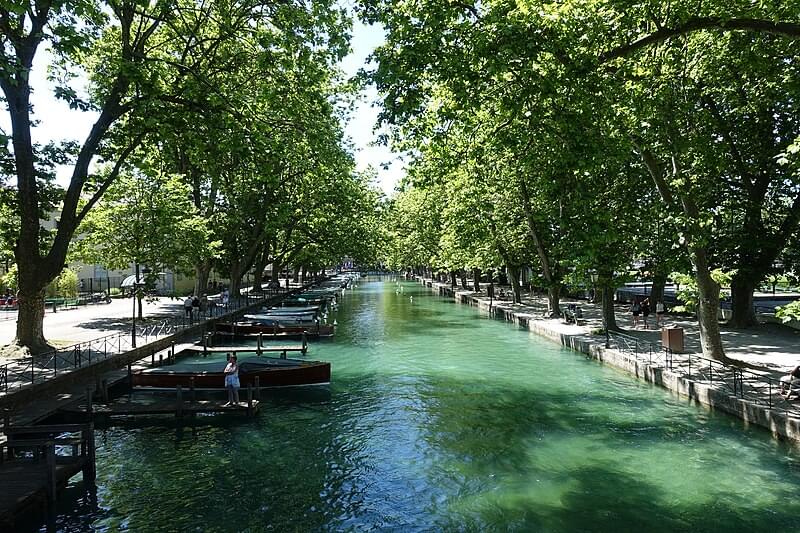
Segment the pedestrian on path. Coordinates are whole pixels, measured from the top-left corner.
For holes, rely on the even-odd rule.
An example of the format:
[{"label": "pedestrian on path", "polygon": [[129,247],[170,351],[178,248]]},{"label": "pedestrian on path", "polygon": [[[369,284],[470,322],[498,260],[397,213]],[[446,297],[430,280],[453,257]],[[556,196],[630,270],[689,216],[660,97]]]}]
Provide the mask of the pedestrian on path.
[{"label": "pedestrian on path", "polygon": [[789,400],[792,394],[792,387],[800,388],[800,366],[796,366],[790,373],[780,378],[780,394],[785,397],[785,399]]},{"label": "pedestrian on path", "polygon": [[637,298],[635,298],[632,304],[630,309],[633,317],[633,325],[634,329],[638,328],[639,324],[639,319],[641,312],[641,306]]},{"label": "pedestrian on path", "polygon": [[190,320],[192,319],[193,299],[191,294],[189,294],[185,300],[184,303],[185,316],[189,318]]},{"label": "pedestrian on path", "polygon": [[647,321],[648,321],[648,317],[650,313],[650,302],[649,298],[645,298],[641,304],[641,313],[642,311],[644,329],[649,329]]},{"label": "pedestrian on path", "polygon": [[664,302],[660,300],[656,302],[655,310],[656,316],[656,326],[657,328],[663,324],[664,317],[665,311],[665,307]]}]

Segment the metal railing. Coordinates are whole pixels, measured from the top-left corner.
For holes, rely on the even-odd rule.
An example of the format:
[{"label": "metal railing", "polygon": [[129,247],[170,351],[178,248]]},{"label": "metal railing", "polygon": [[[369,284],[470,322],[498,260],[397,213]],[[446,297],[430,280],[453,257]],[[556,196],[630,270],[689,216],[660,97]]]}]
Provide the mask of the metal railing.
[{"label": "metal railing", "polygon": [[642,363],[646,363],[653,368],[661,368],[677,373],[692,381],[706,384],[737,398],[759,405],[800,416],[800,404],[796,405],[784,400],[780,393],[780,381],[772,376],[735,366],[721,361],[709,359],[694,353],[676,353],[660,344],[641,340],[633,336],[615,332],[609,332],[609,347],[632,356]]},{"label": "metal railing", "polygon": [[[33,356],[15,359],[0,366],[0,394],[7,393],[27,385],[41,383],[58,376],[96,363],[133,349],[133,330],[127,330],[71,345]],[[273,291],[233,298],[225,304],[210,305],[201,312],[168,317],[153,323],[145,323],[137,326],[135,332],[136,339],[145,341],[141,345],[146,344],[217,317],[254,305],[265,303],[276,297],[291,295],[305,289],[302,287],[289,290]]]}]

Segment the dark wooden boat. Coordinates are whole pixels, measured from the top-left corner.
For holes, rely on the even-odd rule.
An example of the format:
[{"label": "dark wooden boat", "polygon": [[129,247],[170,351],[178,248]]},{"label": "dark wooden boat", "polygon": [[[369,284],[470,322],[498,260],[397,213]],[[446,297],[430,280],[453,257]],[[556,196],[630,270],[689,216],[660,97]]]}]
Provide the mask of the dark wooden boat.
[{"label": "dark wooden boat", "polygon": [[334,325],[306,324],[308,325],[298,324],[263,323],[252,321],[242,321],[234,324],[222,322],[216,324],[216,330],[222,332],[249,334],[285,334],[300,335],[305,332],[309,336],[329,337],[334,335]]},{"label": "dark wooden boat", "polygon": [[[260,388],[319,385],[330,383],[330,362],[262,357],[253,357],[241,359],[239,376],[241,387],[246,388],[251,385],[255,386],[255,377],[259,378]],[[169,366],[143,370],[132,374],[132,386],[162,388],[175,388],[179,385],[188,390],[193,380],[196,389],[224,389],[224,361],[220,361],[219,368],[212,371],[193,371],[189,369],[170,370]]]}]

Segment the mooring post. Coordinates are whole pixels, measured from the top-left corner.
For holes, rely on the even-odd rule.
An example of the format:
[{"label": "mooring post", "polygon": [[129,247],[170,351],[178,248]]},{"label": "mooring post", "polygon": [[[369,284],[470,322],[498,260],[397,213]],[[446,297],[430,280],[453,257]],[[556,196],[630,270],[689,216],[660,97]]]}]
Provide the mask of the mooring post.
[{"label": "mooring post", "polygon": [[179,383],[176,390],[177,395],[176,404],[176,417],[181,419],[182,415],[182,402],[183,404],[182,395],[182,388]]},{"label": "mooring post", "polygon": [[127,374],[128,386],[131,387],[132,385],[132,364],[128,362],[127,369]]},{"label": "mooring post", "polygon": [[108,403],[109,400],[108,395],[108,384],[107,379],[102,379],[100,383],[101,398],[104,403]]},{"label": "mooring post", "polygon": [[253,389],[252,384],[248,386],[248,393],[247,410],[247,414],[248,416],[252,416],[253,412]]},{"label": "mooring post", "polygon": [[86,443],[86,452],[85,463],[83,469],[84,480],[94,483],[96,476],[96,451],[94,431],[94,426],[92,421],[86,426],[84,439]]},{"label": "mooring post", "polygon": [[47,472],[47,496],[49,504],[53,504],[56,500],[57,485],[56,472],[55,442],[51,440],[48,440],[45,445],[46,462]]},{"label": "mooring post", "polygon": [[257,355],[260,356],[262,355],[262,349],[263,351],[262,345],[263,341],[261,332],[259,332],[259,334],[257,344]]},{"label": "mooring post", "polygon": [[306,332],[304,329],[301,337],[302,343],[302,349],[301,351],[303,355],[306,355],[308,342]]},{"label": "mooring post", "polygon": [[255,376],[254,381],[255,390],[255,394],[256,400],[260,401],[261,400],[260,389],[260,378],[259,376]]},{"label": "mooring post", "polygon": [[190,377],[190,399],[192,403],[196,403],[195,377]]},{"label": "mooring post", "polygon": [[[3,426],[5,430],[10,430],[11,426],[10,409],[4,407],[3,412]],[[7,458],[10,460],[14,458],[13,448],[9,447],[7,453]],[[0,462],[2,462],[2,450],[0,450]],[[7,436],[9,435],[8,431],[4,431]]]},{"label": "mooring post", "polygon": [[163,365],[163,353],[159,353],[159,367]]},{"label": "mooring post", "polygon": [[151,354],[151,367],[154,367],[155,365],[155,352],[154,350]]},{"label": "mooring post", "polygon": [[204,335],[203,338],[203,356],[206,357],[207,357],[208,351],[208,340],[207,336]]},{"label": "mooring post", "polygon": [[86,412],[88,420],[91,421],[93,414],[93,391],[91,387],[87,387],[86,392],[87,397],[86,400]]}]

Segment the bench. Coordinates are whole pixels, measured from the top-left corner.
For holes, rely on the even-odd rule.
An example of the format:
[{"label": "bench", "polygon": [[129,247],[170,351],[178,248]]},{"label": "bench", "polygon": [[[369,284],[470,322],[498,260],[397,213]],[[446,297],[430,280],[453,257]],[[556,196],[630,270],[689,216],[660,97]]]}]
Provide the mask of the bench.
[{"label": "bench", "polygon": [[569,304],[567,308],[563,309],[562,313],[564,317],[566,323],[573,323],[576,325],[583,325],[586,323],[583,319],[582,311],[581,307],[574,304]]}]

